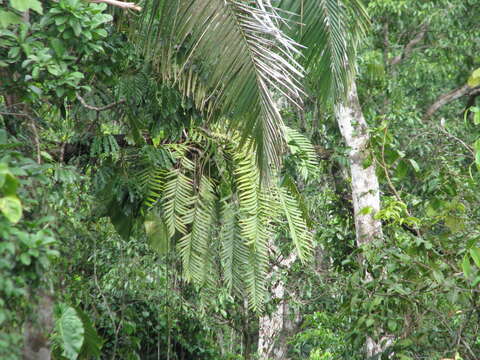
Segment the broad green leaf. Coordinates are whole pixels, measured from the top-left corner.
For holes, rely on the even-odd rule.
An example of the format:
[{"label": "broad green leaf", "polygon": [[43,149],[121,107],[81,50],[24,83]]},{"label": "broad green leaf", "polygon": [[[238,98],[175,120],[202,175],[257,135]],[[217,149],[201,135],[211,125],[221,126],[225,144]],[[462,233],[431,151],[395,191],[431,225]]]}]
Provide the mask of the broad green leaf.
[{"label": "broad green leaf", "polygon": [[4,163],[0,163],[0,187],[1,189],[4,185],[6,180],[6,175],[10,173],[10,172],[8,169],[8,165]]},{"label": "broad green leaf", "polygon": [[108,34],[106,30],[102,29],[97,29],[93,31],[95,33],[102,37],[106,37]]},{"label": "broad green leaf", "polygon": [[51,45],[55,53],[58,57],[63,57],[66,51],[63,41],[57,38],[55,38],[51,40]]},{"label": "broad green leaf", "polygon": [[391,319],[389,319],[387,325],[388,323],[388,329],[393,332],[396,331],[397,327],[397,322],[395,320]]},{"label": "broad green leaf", "polygon": [[80,36],[82,29],[82,27],[79,21],[74,20],[70,22],[70,26],[71,25],[74,32],[75,36]]},{"label": "broad green leaf", "polygon": [[[480,107],[473,106],[475,107],[470,107],[469,111],[472,113],[473,113],[473,121],[475,125],[479,125],[480,123]],[[468,115],[468,111],[466,111],[465,114],[466,117]]]},{"label": "broad green leaf", "polygon": [[[10,196],[15,196],[17,188],[19,184],[18,180],[9,172],[5,174],[4,175],[3,186],[1,190],[5,195]],[[1,178],[1,173],[0,176]]]},{"label": "broad green leaf", "polygon": [[468,255],[466,255],[463,259],[461,266],[465,276],[465,277],[469,278],[472,273],[472,270],[470,261],[468,257]]},{"label": "broad green leaf", "polygon": [[402,179],[406,176],[408,172],[408,168],[406,163],[403,159],[402,161],[400,161],[395,171],[395,176],[400,179]]},{"label": "broad green leaf", "polygon": [[20,16],[17,15],[10,11],[8,11],[0,10],[0,29],[5,28],[11,25],[15,24],[19,24],[22,22]]},{"label": "broad green leaf", "polygon": [[369,206],[362,208],[360,212],[361,215],[366,215],[372,213],[373,209],[373,207]]},{"label": "broad green leaf", "polygon": [[7,196],[0,199],[0,210],[7,219],[11,222],[15,224],[19,221],[22,215],[22,208],[20,200],[15,196]]},{"label": "broad green leaf", "polygon": [[24,265],[29,266],[31,263],[31,259],[30,255],[26,253],[22,253],[20,256],[20,260]]},{"label": "broad green leaf", "polygon": [[76,312],[78,316],[81,320],[84,328],[84,341],[81,349],[80,358],[84,359],[99,358],[101,354],[101,349],[104,342],[102,338],[98,334],[93,325],[88,315],[80,309],[76,308]]},{"label": "broad green leaf", "polygon": [[7,144],[7,138],[8,140],[7,133],[4,129],[0,129],[0,145],[4,145]]},{"label": "broad green leaf", "polygon": [[413,159],[409,159],[410,162],[416,173],[417,171],[417,173],[420,172],[420,168],[417,162]]},{"label": "broad green leaf", "polygon": [[159,216],[150,215],[145,221],[144,225],[149,245],[155,251],[160,254],[166,254],[169,250],[170,238],[167,227],[163,219]]},{"label": "broad green leaf", "polygon": [[480,268],[480,248],[476,247],[472,247],[470,250],[470,254],[476,265]]},{"label": "broad green leaf", "polygon": [[76,360],[81,350],[84,340],[84,326],[82,322],[74,308],[61,303],[55,309],[55,313],[56,321],[55,319],[56,342],[61,346],[63,356],[70,360]]},{"label": "broad green leaf", "polygon": [[479,68],[475,70],[474,70],[469,78],[467,82],[468,86],[469,86],[472,88],[480,85],[480,68]]},{"label": "broad green leaf", "polygon": [[480,152],[480,139],[477,139],[474,143],[473,145],[474,149],[478,152]]},{"label": "broad green leaf", "polygon": [[40,14],[43,14],[43,11],[41,3],[39,0],[10,0],[10,3],[13,8],[19,11],[24,12],[30,9],[34,10],[35,11]]},{"label": "broad green leaf", "polygon": [[376,321],[372,318],[368,318],[366,321],[366,327],[368,327],[372,326],[375,322]]},{"label": "broad green leaf", "polygon": [[448,214],[445,218],[445,224],[453,233],[461,230],[464,228],[464,224],[463,219],[460,218],[455,216],[449,215]]}]

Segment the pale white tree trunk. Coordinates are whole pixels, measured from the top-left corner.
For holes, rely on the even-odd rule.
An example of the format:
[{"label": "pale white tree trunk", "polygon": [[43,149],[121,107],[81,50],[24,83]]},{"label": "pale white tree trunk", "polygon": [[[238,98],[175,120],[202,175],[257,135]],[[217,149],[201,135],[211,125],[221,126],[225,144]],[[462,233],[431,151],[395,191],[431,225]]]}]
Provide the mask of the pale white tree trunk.
[{"label": "pale white tree trunk", "polygon": [[[288,348],[287,339],[294,330],[298,319],[292,319],[291,309],[286,298],[286,285],[284,281],[280,279],[276,283],[272,285],[272,299],[279,299],[280,301],[276,308],[271,314],[260,317],[259,322],[258,354],[260,360],[286,360]],[[279,266],[273,266],[269,274],[269,279],[283,268],[289,269],[297,258],[297,254],[294,250],[288,257],[281,260]],[[276,249],[271,243],[271,249],[276,253]]]},{"label": "pale white tree trunk", "polygon": [[380,209],[380,199],[378,179],[375,172],[375,167],[373,162],[370,158],[370,152],[368,148],[370,137],[368,131],[368,126],[363,115],[359,102],[355,83],[352,82],[346,99],[335,107],[335,112],[338,124],[342,135],[349,150],[349,161],[351,176],[351,182],[357,245],[360,246],[382,236],[382,228],[381,221],[374,218],[374,216]]},{"label": "pale white tree trunk", "polygon": [[[350,168],[352,195],[357,247],[383,237],[381,221],[373,217],[380,209],[380,192],[378,179],[375,170],[374,162],[370,160],[371,155],[368,146],[370,138],[367,126],[359,101],[355,82],[353,80],[345,100],[335,107],[335,113],[340,130],[345,142],[349,149],[348,155]],[[365,345],[367,359],[384,351],[393,341],[393,337],[386,335],[377,343],[368,336]],[[366,279],[370,278],[370,274],[366,273]]]}]

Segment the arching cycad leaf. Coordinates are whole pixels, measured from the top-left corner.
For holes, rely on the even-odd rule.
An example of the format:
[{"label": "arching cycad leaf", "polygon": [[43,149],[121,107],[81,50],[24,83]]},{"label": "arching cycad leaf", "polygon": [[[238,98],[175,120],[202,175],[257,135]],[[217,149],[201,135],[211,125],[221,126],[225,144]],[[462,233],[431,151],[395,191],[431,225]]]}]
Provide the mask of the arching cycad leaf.
[{"label": "arching cycad leaf", "polygon": [[312,243],[312,236],[302,215],[302,213],[296,200],[288,191],[286,188],[282,187],[279,190],[279,199],[289,226],[289,233],[295,246],[300,259],[300,260],[304,262],[310,258],[313,250]]},{"label": "arching cycad leaf", "polygon": [[176,230],[183,234],[187,234],[187,220],[184,218],[190,213],[190,206],[193,200],[192,193],[192,181],[179,169],[174,169],[169,172],[165,186],[163,198],[164,204],[163,206],[165,223],[169,232],[170,236],[174,235]]},{"label": "arching cycad leaf", "polygon": [[236,291],[241,294],[244,288],[243,271],[249,260],[249,250],[245,242],[240,235],[240,228],[238,222],[238,218],[237,214],[238,210],[233,201],[227,201],[229,200],[223,202],[221,212],[221,222],[222,226],[221,231],[221,253],[220,253],[224,279],[226,284],[229,289],[233,288]]},{"label": "arching cycad leaf", "polygon": [[184,219],[186,223],[191,225],[191,231],[184,235],[178,242],[178,249],[182,260],[184,277],[188,280],[192,280],[198,284],[203,284],[208,273],[208,269],[211,255],[209,251],[209,244],[212,240],[212,233],[215,220],[215,212],[214,203],[216,198],[213,185],[207,177],[202,176],[200,182],[199,189],[194,201],[193,207],[188,212]]}]

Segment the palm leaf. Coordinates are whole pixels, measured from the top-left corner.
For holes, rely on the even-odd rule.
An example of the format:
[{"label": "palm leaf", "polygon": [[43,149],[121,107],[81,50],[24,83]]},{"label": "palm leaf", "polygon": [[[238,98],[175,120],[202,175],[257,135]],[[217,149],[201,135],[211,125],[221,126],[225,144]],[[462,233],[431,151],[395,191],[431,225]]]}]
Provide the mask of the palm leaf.
[{"label": "palm leaf", "polygon": [[202,176],[200,182],[199,191],[195,198],[194,205],[187,214],[184,219],[187,224],[191,224],[191,231],[182,237],[178,244],[179,251],[182,261],[184,277],[188,280],[192,280],[198,284],[202,284],[207,277],[209,264],[211,261],[211,254],[209,250],[212,237],[213,227],[215,220],[215,212],[214,203],[216,198],[212,182],[207,177]]},{"label": "palm leaf", "polygon": [[188,213],[193,199],[192,194],[192,181],[179,169],[174,169],[169,172],[165,186],[163,198],[164,203],[163,206],[165,223],[169,232],[170,236],[174,235],[176,230],[183,234],[187,234],[187,225],[188,221],[184,218]]},{"label": "palm leaf", "polygon": [[363,6],[359,0],[282,0],[278,6],[292,16],[290,24],[297,24],[297,26],[291,26],[286,30],[291,37],[305,46],[303,53],[304,57],[302,64],[308,69],[309,75],[320,99],[325,101],[343,97],[354,74],[355,58],[355,49],[358,42],[365,33],[368,22],[368,16]]},{"label": "palm leaf", "polygon": [[286,188],[282,187],[279,190],[279,195],[280,203],[283,209],[283,212],[286,216],[289,227],[289,232],[297,252],[300,259],[304,262],[310,258],[313,250],[312,243],[312,236],[303,217],[302,212],[295,198],[290,194]]},{"label": "palm leaf", "polygon": [[221,215],[221,251],[220,255],[223,271],[224,280],[227,288],[236,290],[238,294],[241,294],[244,288],[243,271],[249,260],[249,250],[244,240],[241,238],[237,215],[238,209],[233,200],[229,199],[222,202]]},{"label": "palm leaf", "polygon": [[318,172],[319,168],[318,156],[311,142],[302,134],[298,131],[289,127],[285,126],[285,137],[290,153],[296,157],[295,165],[297,168],[297,172],[302,176],[304,180],[308,180],[310,178],[314,178]]},{"label": "palm leaf", "polygon": [[301,93],[299,81],[303,76],[301,67],[294,59],[298,46],[280,31],[278,25],[279,17],[268,1],[260,0],[244,1],[234,0],[152,0],[146,3],[149,20],[144,23],[143,34],[149,34],[146,44],[146,54],[156,62],[163,79],[177,84],[185,95],[195,100],[196,106],[205,111],[209,115],[228,116],[236,128],[241,130],[244,140],[251,136],[255,141],[257,159],[263,170],[267,170],[270,162],[278,165],[283,142],[281,120],[272,95],[273,91],[289,99],[297,104],[301,103]]}]

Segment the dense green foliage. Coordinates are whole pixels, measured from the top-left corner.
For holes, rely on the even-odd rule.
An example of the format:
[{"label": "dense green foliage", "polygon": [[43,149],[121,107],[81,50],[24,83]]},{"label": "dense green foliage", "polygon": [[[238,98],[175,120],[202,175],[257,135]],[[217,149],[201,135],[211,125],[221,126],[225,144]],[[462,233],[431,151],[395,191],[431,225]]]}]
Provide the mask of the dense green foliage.
[{"label": "dense green foliage", "polygon": [[[289,359],[365,359],[365,341],[389,342],[375,358],[416,359],[476,359],[480,353],[480,225],[480,106],[478,2],[463,0],[416,1],[371,0],[362,5],[358,0],[292,1],[263,1],[144,1],[142,13],[82,0],[0,0],[0,301],[0,359],[21,359],[32,343],[47,344],[54,359],[253,359],[262,330],[262,316],[273,316],[288,303],[289,311],[281,315],[292,324],[277,337],[285,336]],[[354,70],[362,109],[369,125],[368,165],[374,164],[380,184],[382,209],[374,215],[383,224],[383,237],[360,247],[356,244],[348,156],[335,120],[333,104],[343,98]],[[277,293],[279,283],[286,286],[280,298]]]}]

